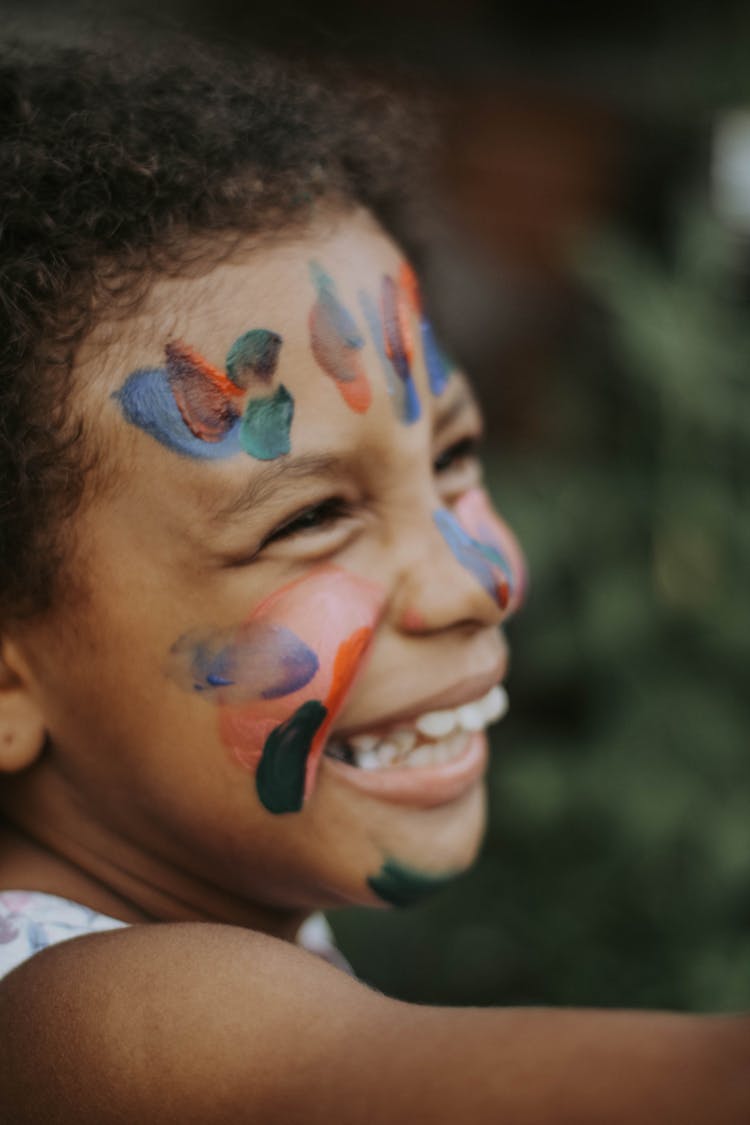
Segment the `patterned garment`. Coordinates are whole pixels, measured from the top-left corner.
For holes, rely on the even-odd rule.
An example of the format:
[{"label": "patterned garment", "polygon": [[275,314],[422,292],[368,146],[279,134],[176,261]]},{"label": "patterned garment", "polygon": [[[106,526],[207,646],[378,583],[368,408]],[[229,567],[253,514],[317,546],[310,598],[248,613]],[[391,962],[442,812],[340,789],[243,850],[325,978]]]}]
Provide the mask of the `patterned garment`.
[{"label": "patterned garment", "polygon": [[[0,892],[0,979],[23,962],[47,947],[76,937],[127,927],[126,923],[106,916],[79,904],[57,896],[39,892],[21,891]],[[302,926],[297,936],[297,945],[350,973],[352,969],[335,946],[331,929],[322,914],[313,914]]]}]

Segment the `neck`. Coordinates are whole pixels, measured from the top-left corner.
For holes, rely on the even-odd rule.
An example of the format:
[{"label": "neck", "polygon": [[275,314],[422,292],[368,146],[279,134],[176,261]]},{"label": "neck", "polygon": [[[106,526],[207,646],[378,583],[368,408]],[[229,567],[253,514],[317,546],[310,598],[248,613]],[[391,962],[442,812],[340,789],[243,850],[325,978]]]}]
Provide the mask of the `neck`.
[{"label": "neck", "polygon": [[235,925],[259,931],[292,942],[310,910],[287,910],[251,902],[173,869],[166,872],[120,844],[116,863],[110,857],[110,848],[102,847],[103,841],[84,840],[55,830],[39,831],[25,816],[5,813],[0,819],[0,889],[39,891],[71,899],[96,911],[127,923],[202,921]]}]

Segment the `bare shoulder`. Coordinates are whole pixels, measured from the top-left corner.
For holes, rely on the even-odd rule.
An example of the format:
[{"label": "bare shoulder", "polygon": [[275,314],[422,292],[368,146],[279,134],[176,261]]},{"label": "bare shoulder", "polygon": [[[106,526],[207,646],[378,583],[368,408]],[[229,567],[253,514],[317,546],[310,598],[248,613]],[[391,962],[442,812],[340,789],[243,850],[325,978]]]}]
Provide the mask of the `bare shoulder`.
[{"label": "bare shoulder", "polygon": [[[311,1096],[336,1119],[329,1099],[331,1061],[355,1025],[360,1039],[377,1026],[378,1012],[390,1002],[315,957],[284,942],[238,928],[205,924],[176,924],[133,927],[63,943],[31,958],[0,983],[0,1097],[8,1123],[45,1122],[105,1123],[122,1120],[172,1122],[293,1121]],[[307,1110],[306,1121],[319,1120]]]},{"label": "bare shoulder", "polygon": [[750,1019],[704,1018],[657,1013],[422,1008],[389,1000],[314,957],[285,943],[232,927],[186,924],[138,927],[85,937],[45,950],[10,974],[0,986],[0,1103],[4,1125],[107,1125],[125,1122],[157,1122],[162,1125],[235,1125],[260,1121],[267,1125],[411,1125],[415,1122],[534,1125],[657,1125],[676,1120],[682,1125],[746,1125],[750,1118]]}]

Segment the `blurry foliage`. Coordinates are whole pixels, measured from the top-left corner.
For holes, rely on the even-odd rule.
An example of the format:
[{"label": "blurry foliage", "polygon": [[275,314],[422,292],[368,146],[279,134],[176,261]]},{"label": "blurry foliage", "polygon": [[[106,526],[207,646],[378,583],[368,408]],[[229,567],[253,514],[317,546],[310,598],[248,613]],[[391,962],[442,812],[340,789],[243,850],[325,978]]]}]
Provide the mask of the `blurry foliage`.
[{"label": "blurry foliage", "polygon": [[709,216],[695,207],[683,211],[668,261],[655,259],[623,237],[602,237],[581,256],[579,273],[596,301],[564,371],[551,381],[538,407],[552,418],[552,448],[497,459],[489,466],[492,489],[528,550],[533,584],[528,606],[510,631],[514,652],[510,716],[494,731],[495,757],[490,781],[491,827],[483,857],[473,872],[430,903],[407,912],[342,912],[331,921],[361,977],[390,993],[417,1001],[481,1004],[552,1003],[727,1009],[750,1005],[750,703],[747,690],[750,650],[750,375],[750,325],[744,248]]}]

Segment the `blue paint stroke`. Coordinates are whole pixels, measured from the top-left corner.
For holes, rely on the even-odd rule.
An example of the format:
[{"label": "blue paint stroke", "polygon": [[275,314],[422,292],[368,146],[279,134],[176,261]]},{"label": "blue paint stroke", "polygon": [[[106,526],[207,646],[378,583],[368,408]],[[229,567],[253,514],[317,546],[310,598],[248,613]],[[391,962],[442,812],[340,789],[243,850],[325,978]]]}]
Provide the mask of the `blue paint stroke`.
[{"label": "blue paint stroke", "polygon": [[307,685],[317,673],[319,666],[318,656],[292,630],[280,624],[252,622],[247,625],[224,630],[191,632],[182,636],[171,648],[168,669],[169,676],[185,690],[201,692],[209,697],[216,696],[223,703],[246,702],[256,700],[272,700],[294,693]]},{"label": "blue paint stroke", "polygon": [[388,394],[396,397],[400,400],[399,415],[403,407],[403,394],[400,393],[402,385],[396,377],[393,366],[388,357],[386,350],[383,329],[377,305],[373,298],[365,290],[359,290],[358,299],[366,321],[385,377]]},{"label": "blue paint stroke", "polygon": [[223,438],[215,442],[204,441],[194,435],[183,419],[173,395],[165,368],[143,368],[132,373],[120,389],[111,395],[118,403],[126,421],[142,430],[166,447],[181,455],[203,460],[221,460],[241,452],[239,416]]},{"label": "blue paint stroke", "polygon": [[472,573],[488,594],[499,604],[504,604],[497,576],[494,568],[499,567],[508,582],[510,578],[510,568],[496,548],[472,538],[464,529],[454,515],[446,509],[439,509],[433,513],[434,521],[448,546],[459,563]]},{"label": "blue paint stroke", "polygon": [[424,359],[431,391],[436,396],[442,395],[448,384],[451,372],[452,366],[437,342],[433,329],[428,319],[423,316],[420,319],[420,326]]},{"label": "blue paint stroke", "polygon": [[412,424],[418,420],[421,414],[421,407],[411,372],[410,363],[402,333],[399,315],[399,290],[393,279],[386,275],[382,278],[382,320],[386,354],[396,373],[403,384],[404,392],[401,419],[407,424]]}]

